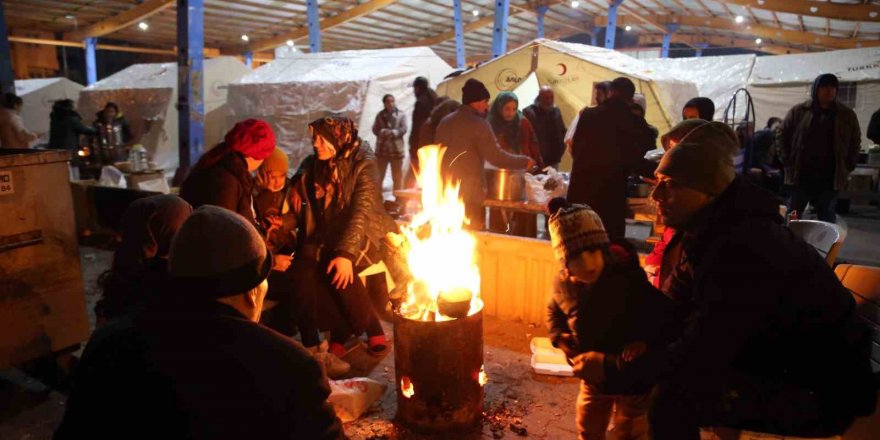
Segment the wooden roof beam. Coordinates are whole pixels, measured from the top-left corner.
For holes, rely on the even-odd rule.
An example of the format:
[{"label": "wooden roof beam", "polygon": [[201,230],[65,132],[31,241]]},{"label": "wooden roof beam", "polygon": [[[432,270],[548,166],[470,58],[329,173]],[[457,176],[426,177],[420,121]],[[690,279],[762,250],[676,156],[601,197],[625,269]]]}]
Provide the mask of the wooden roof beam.
[{"label": "wooden roof beam", "polygon": [[748,6],[760,9],[778,12],[782,12],[805,16],[855,21],[880,22],[880,6],[871,3],[857,4],[846,4],[827,2],[796,0],[762,0],[763,4],[759,4],[757,0],[725,0],[726,3]]},{"label": "wooden roof beam", "polygon": [[146,0],[146,1],[128,10],[91,25],[80,31],[76,31],[65,35],[65,39],[78,40],[82,40],[89,37],[100,37],[130,26],[175,5],[175,0]]},{"label": "wooden roof beam", "polygon": [[[323,31],[356,19],[380,9],[396,3],[399,0],[371,0],[367,2],[351,8],[333,16],[322,19],[319,23],[320,29]],[[271,49],[285,44],[287,40],[298,40],[308,36],[308,26],[303,26],[298,29],[263,40],[252,42],[247,48],[253,52]]]},{"label": "wooden roof beam", "polygon": [[[730,47],[751,49],[774,54],[800,53],[804,51],[791,47],[775,45],[756,45],[754,41],[749,39],[727,37],[716,35],[706,35],[677,33],[672,36],[672,43],[689,45],[706,44],[717,47]],[[638,46],[662,44],[663,34],[646,34],[639,36]]]},{"label": "wooden roof beam", "polygon": [[[848,38],[841,38],[794,30],[782,29],[756,24],[737,24],[728,18],[688,16],[652,16],[651,18],[661,23],[727,31],[755,37],[760,37],[766,40],[773,40],[793,44],[824,48],[839,49],[845,49],[861,47],[880,47],[880,40],[860,40]],[[618,25],[635,24],[638,20],[634,17],[625,15],[618,17]],[[597,17],[595,25],[604,26],[607,22],[607,17]]]}]

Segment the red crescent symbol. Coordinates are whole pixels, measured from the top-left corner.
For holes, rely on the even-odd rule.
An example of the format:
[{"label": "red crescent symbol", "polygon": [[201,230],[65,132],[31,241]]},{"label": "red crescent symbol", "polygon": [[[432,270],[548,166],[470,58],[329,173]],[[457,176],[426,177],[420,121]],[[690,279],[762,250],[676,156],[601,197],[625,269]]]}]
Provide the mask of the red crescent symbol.
[{"label": "red crescent symbol", "polygon": [[567,67],[565,64],[561,63],[560,63],[557,65],[562,67],[562,71],[560,74],[560,76],[564,76],[567,72]]}]

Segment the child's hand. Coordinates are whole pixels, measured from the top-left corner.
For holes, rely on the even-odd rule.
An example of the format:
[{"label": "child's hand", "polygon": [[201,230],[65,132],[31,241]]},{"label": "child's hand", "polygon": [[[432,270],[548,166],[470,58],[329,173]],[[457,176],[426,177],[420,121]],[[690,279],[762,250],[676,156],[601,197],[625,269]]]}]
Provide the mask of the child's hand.
[{"label": "child's hand", "polygon": [[621,355],[621,360],[625,363],[630,362],[644,354],[647,349],[647,347],[645,343],[641,341],[635,341],[625,346],[623,351]]}]

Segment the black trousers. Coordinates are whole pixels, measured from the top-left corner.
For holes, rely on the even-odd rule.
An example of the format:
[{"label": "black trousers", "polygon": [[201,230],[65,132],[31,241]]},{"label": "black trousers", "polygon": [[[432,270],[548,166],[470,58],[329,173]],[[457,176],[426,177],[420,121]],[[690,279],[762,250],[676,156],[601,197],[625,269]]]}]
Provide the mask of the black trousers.
[{"label": "black trousers", "polygon": [[302,289],[297,289],[293,264],[286,272],[272,271],[268,279],[269,285],[267,299],[278,302],[276,306],[268,311],[263,320],[264,324],[280,333],[293,337],[295,328],[298,328],[303,345],[307,347],[313,347],[319,345],[319,328],[317,322],[317,299],[313,292]]}]

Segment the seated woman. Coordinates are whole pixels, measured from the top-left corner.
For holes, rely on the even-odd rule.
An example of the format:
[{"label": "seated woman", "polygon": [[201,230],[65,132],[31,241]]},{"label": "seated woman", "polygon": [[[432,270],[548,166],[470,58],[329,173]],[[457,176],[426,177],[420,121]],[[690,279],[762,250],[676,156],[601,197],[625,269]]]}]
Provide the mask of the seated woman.
[{"label": "seated woman", "polygon": [[279,303],[264,314],[262,320],[265,325],[287,336],[294,336],[294,325],[298,328],[302,343],[326,368],[327,375],[332,378],[343,376],[349,372],[351,366],[328,351],[327,344],[320,343],[317,319],[317,307],[316,298],[313,291],[295,291],[295,275],[291,267],[292,256],[296,248],[296,235],[297,213],[291,202],[291,186],[287,180],[288,160],[286,153],[277,147],[258,169],[256,179],[257,193],[254,199],[254,205],[258,221],[264,229],[268,249],[273,255],[273,269],[269,276],[269,288],[266,299]]},{"label": "seated woman", "polygon": [[375,355],[385,355],[388,347],[377,313],[371,302],[366,289],[357,274],[381,259],[382,239],[395,225],[382,206],[376,161],[371,149],[360,140],[354,122],[344,116],[331,115],[309,123],[315,154],[305,159],[293,181],[290,198],[298,229],[296,240],[296,251],[291,268],[296,282],[294,290],[299,293],[311,292],[316,295],[319,313],[319,326],[331,329],[330,352],[340,357],[345,354],[345,343],[352,337],[367,332],[369,352]]},{"label": "seated woman", "polygon": [[103,291],[102,298],[96,303],[95,310],[99,325],[108,320],[135,310],[147,298],[161,288],[167,277],[167,261],[172,238],[192,212],[192,207],[182,199],[174,195],[158,195],[134,201],[125,211],[121,220],[121,242],[115,252],[112,267],[99,278],[99,284]]},{"label": "seated woman", "polygon": [[[534,161],[540,170],[544,167],[535,131],[528,119],[518,109],[518,98],[513,92],[501,92],[495,99],[489,113],[488,118],[494,132],[500,148],[505,151],[515,154],[526,155]],[[489,223],[490,230],[498,232],[508,232],[514,235],[532,237],[537,236],[537,215],[528,213],[513,213],[508,219],[504,219],[500,210],[491,207]]]}]

